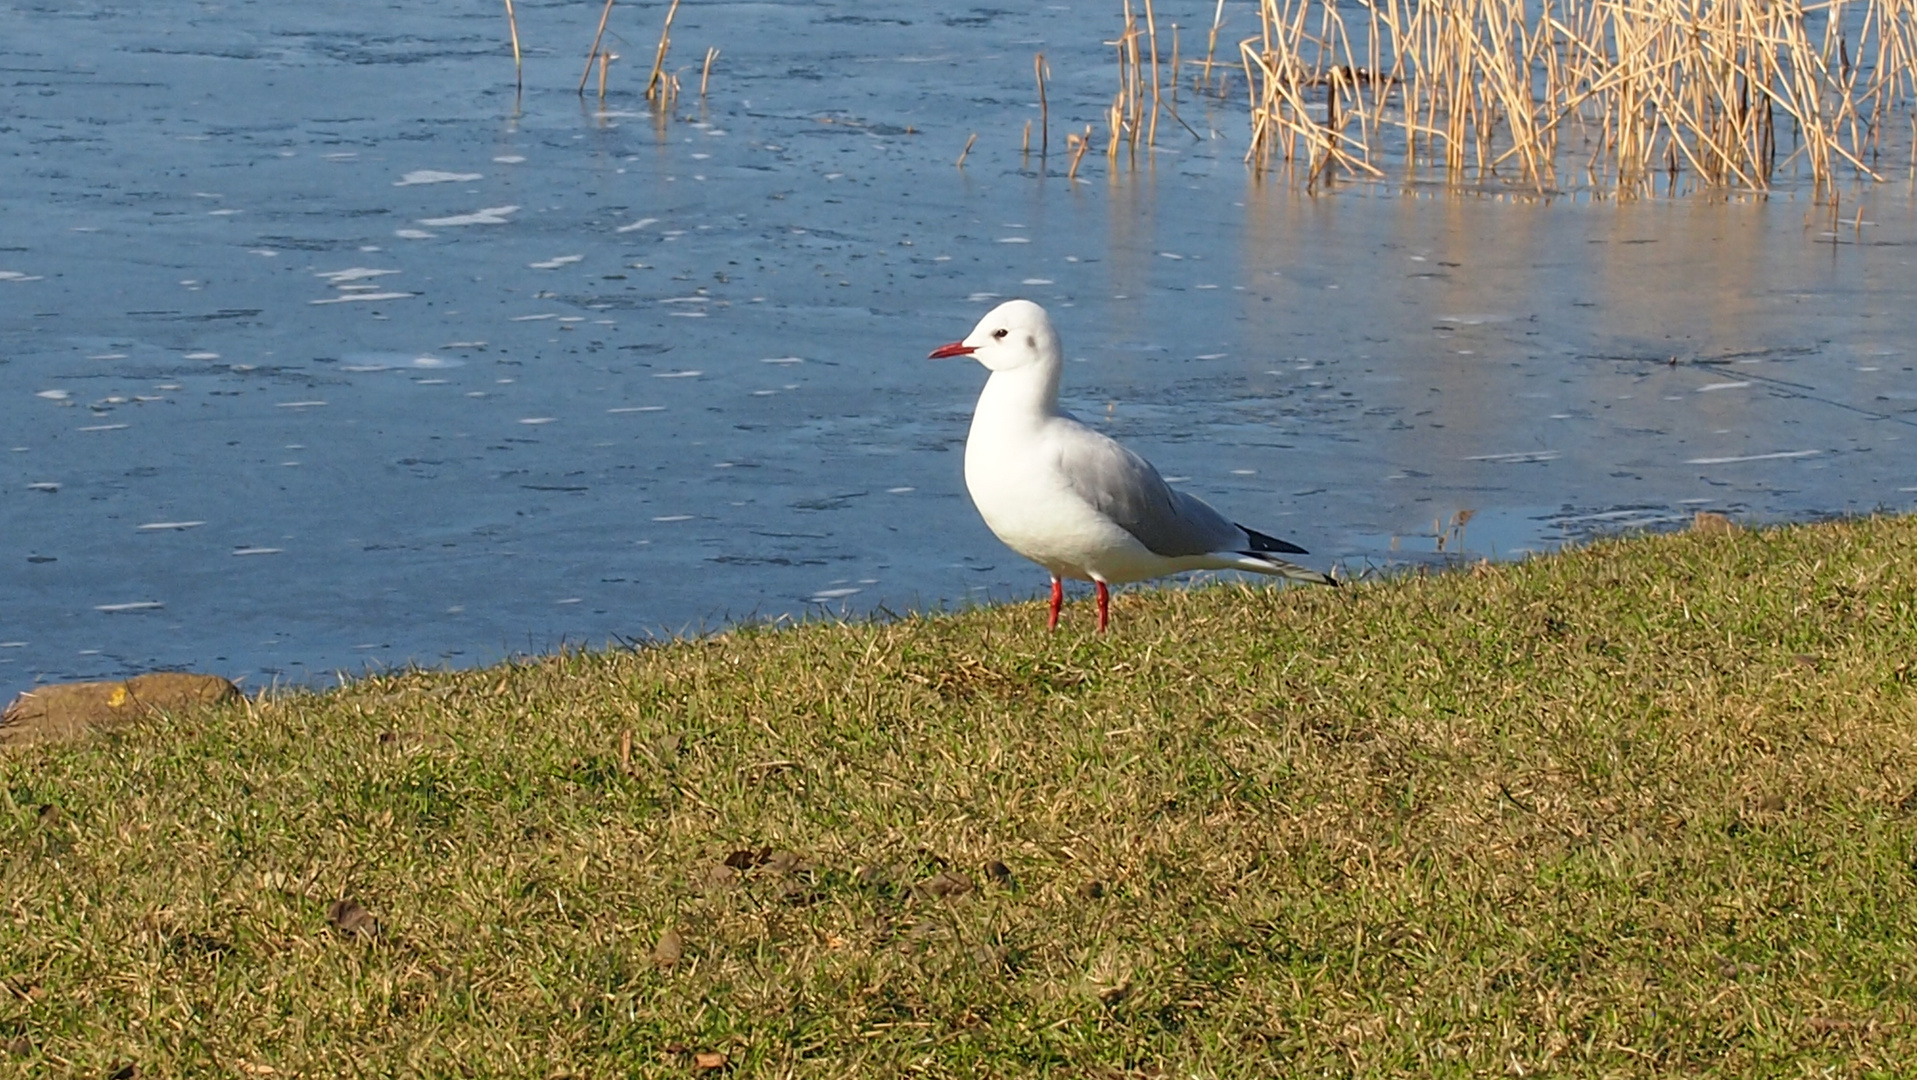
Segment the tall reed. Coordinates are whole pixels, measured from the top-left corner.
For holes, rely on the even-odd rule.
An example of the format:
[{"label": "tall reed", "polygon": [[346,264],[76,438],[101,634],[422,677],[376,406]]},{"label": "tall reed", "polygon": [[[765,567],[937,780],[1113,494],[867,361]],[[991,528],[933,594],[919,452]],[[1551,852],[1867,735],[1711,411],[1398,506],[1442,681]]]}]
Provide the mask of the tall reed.
[{"label": "tall reed", "polygon": [[[1262,167],[1279,160],[1304,166],[1309,183],[1336,174],[1382,176],[1380,163],[1395,154],[1409,167],[1440,169],[1452,182],[1513,182],[1544,191],[1581,183],[1623,194],[1647,192],[1661,175],[1671,183],[1764,190],[1782,175],[1807,176],[1821,188],[1845,172],[1875,180],[1889,140],[1903,139],[1917,93],[1917,0],[1350,0],[1258,0],[1259,32],[1239,44],[1249,88],[1251,143],[1246,159]],[[1209,62],[1198,85],[1210,82]]]}]

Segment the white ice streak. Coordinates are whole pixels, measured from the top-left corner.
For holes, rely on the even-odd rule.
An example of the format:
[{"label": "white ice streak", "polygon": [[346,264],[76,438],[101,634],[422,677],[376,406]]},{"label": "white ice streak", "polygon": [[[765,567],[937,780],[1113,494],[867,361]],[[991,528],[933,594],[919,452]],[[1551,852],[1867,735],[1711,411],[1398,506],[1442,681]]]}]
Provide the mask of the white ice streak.
[{"label": "white ice streak", "polygon": [[137,531],[181,531],[205,525],[205,521],[194,520],[196,521],[167,521],[142,524],[137,527]]},{"label": "white ice streak", "polygon": [[628,224],[617,227],[615,231],[622,234],[639,230],[656,223],[660,219],[647,217]]},{"label": "white ice streak", "polygon": [[556,269],[574,263],[581,262],[586,257],[582,254],[556,256],[549,259],[528,264],[530,268],[546,270]]},{"label": "white ice streak", "polygon": [[514,205],[482,209],[468,214],[429,219],[420,219],[418,224],[430,227],[454,227],[474,225],[498,225],[507,223],[507,216],[517,211],[519,207]]},{"label": "white ice streak", "polygon": [[1707,392],[1748,387],[1753,383],[1749,381],[1725,381],[1708,384],[1698,387],[1697,392]]},{"label": "white ice streak", "polygon": [[24,272],[8,270],[0,270],[0,281],[23,282],[39,281],[44,279],[44,275],[30,275]]},{"label": "white ice streak", "polygon": [[1685,464],[1696,465],[1707,465],[1737,463],[1757,461],[1805,458],[1823,453],[1818,448],[1793,451],[1783,451],[1748,455],[1709,457],[1686,459]]},{"label": "white ice streak", "polygon": [[1462,460],[1492,463],[1535,463],[1552,461],[1561,456],[1561,452],[1553,450],[1513,452],[1468,456]]},{"label": "white ice streak", "polygon": [[404,174],[401,180],[395,182],[393,186],[405,186],[478,181],[484,177],[480,173],[459,173],[431,170],[416,170]]},{"label": "white ice streak", "polygon": [[314,275],[325,279],[331,284],[338,286],[374,278],[402,273],[395,269],[380,269],[361,267],[352,267],[335,271],[316,271]]},{"label": "white ice streak", "polygon": [[148,611],[161,609],[165,606],[163,602],[153,601],[142,601],[113,604],[96,605],[95,610],[104,613],[119,613]]},{"label": "white ice streak", "polygon": [[416,293],[391,291],[392,292],[371,292],[355,293],[333,297],[317,299],[308,302],[313,305],[324,305],[357,302],[376,302],[415,297]]}]

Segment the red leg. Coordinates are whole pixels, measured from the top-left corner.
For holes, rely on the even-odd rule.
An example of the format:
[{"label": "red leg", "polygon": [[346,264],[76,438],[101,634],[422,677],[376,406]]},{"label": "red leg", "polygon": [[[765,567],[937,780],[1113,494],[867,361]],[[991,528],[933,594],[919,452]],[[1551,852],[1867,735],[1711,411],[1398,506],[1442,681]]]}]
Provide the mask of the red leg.
[{"label": "red leg", "polygon": [[1048,631],[1055,631],[1059,620],[1063,597],[1062,581],[1057,577],[1053,577],[1048,623]]},{"label": "red leg", "polygon": [[1097,598],[1098,622],[1098,631],[1103,634],[1107,629],[1109,618],[1109,592],[1107,584],[1102,581],[1095,582]]}]

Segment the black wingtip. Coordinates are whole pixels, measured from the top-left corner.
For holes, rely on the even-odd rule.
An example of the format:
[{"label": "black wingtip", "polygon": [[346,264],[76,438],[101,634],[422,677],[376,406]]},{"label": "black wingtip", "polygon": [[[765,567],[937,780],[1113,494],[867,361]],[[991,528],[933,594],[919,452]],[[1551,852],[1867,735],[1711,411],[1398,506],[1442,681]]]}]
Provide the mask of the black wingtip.
[{"label": "black wingtip", "polygon": [[1251,540],[1251,554],[1272,553],[1297,554],[1310,554],[1305,549],[1289,542],[1275,538],[1243,526],[1239,526]]}]

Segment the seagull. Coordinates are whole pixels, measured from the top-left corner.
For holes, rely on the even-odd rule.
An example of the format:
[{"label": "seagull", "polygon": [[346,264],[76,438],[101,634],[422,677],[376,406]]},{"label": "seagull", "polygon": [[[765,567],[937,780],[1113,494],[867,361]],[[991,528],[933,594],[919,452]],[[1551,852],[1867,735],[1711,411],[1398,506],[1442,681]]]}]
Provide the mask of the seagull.
[{"label": "seagull", "polygon": [[965,449],[965,478],[970,495],[987,526],[1011,549],[1051,573],[1050,630],[1057,629],[1065,578],[1092,581],[1096,589],[1099,632],[1109,623],[1109,586],[1199,569],[1237,569],[1335,587],[1336,579],[1277,557],[1282,554],[1307,554],[1301,547],[1233,523],[1201,499],[1170,487],[1151,463],[1058,407],[1062,354],[1058,337],[1043,307],[1019,298],[1001,304],[986,315],[966,338],[932,350],[929,359],[971,356],[992,372],[977,402]]}]

